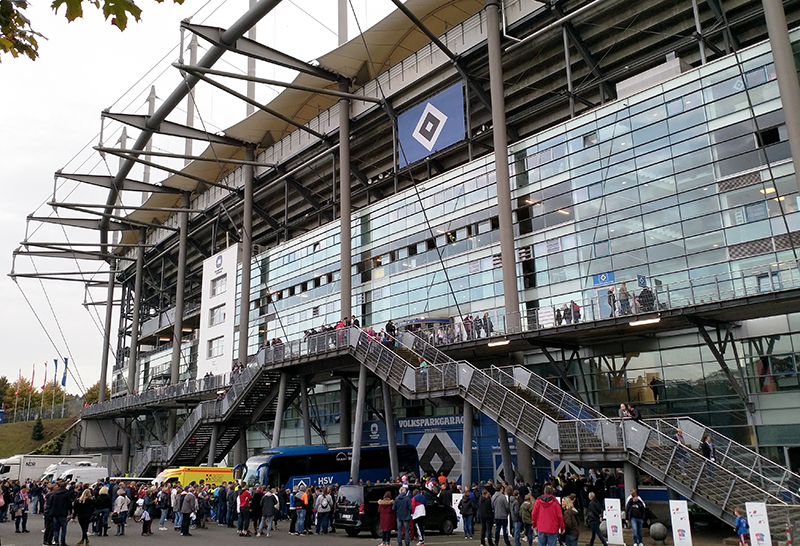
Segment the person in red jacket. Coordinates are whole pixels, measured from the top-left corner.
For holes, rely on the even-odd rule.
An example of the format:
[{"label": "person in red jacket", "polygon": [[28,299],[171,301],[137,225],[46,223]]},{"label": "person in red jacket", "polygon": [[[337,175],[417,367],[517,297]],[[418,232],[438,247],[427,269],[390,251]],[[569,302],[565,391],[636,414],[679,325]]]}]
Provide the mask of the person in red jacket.
[{"label": "person in red jacket", "polygon": [[552,486],[547,485],[544,490],[544,494],[536,500],[532,512],[532,525],[538,532],[539,546],[557,546],[559,534],[564,533],[565,525],[562,510],[559,501],[552,495],[553,491]]}]

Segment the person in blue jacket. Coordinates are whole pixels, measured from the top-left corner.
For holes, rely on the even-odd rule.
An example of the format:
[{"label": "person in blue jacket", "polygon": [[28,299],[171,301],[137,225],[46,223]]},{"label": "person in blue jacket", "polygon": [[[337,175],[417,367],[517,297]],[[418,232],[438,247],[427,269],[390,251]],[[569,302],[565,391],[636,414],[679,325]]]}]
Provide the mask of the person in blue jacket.
[{"label": "person in blue jacket", "polygon": [[[407,493],[406,487],[401,487],[398,495],[395,499],[392,509],[397,519],[397,542],[398,546],[403,546],[403,540],[405,540],[405,546],[410,546],[410,524],[412,513],[412,506],[411,499]],[[405,539],[403,538],[405,533]]]}]

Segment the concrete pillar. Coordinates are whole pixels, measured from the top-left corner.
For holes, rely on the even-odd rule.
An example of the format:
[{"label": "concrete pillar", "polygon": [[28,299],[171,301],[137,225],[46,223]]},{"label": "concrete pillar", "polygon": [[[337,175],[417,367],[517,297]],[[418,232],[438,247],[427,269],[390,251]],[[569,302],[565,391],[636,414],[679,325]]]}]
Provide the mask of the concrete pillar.
[{"label": "concrete pillar", "polygon": [[361,445],[363,424],[363,417],[366,406],[366,401],[367,389],[366,385],[367,381],[367,368],[362,364],[359,371],[359,376],[357,388],[357,398],[352,446],[351,476],[354,483],[358,483],[360,466]]},{"label": "concrete pillar", "polygon": [[705,48],[705,44],[701,37],[702,35],[702,28],[699,15],[699,10],[697,0],[692,0],[693,13],[695,24],[695,28],[698,39],[699,53],[702,65],[705,65],[707,61]]},{"label": "concrete pillar", "polygon": [[311,418],[309,407],[308,384],[306,376],[300,376],[301,400],[301,405],[303,417],[303,428],[305,445],[312,445],[310,424]]},{"label": "concrete pillar", "polygon": [[521,325],[521,318],[519,312],[519,297],[517,285],[516,262],[507,148],[508,149],[500,39],[499,0],[486,0],[488,54],[492,111],[492,127],[496,174],[496,179],[501,250],[504,299],[507,332],[519,332]]},{"label": "concrete pillar", "polygon": [[[340,144],[339,148],[340,166],[340,248],[340,262],[341,312],[340,317],[348,317],[352,316],[351,307],[352,283],[351,272],[351,189],[349,129],[350,123],[349,115],[350,105],[349,99],[341,98],[339,102],[339,132]],[[339,91],[349,92],[349,81],[342,79],[339,83]]]},{"label": "concrete pillar", "polygon": [[638,490],[637,478],[637,474],[636,467],[632,464],[628,462],[624,462],[623,471],[624,480],[625,488],[625,499],[629,494],[630,490],[635,488]]},{"label": "concrete pillar", "polygon": [[[195,95],[197,91],[196,85],[186,96],[186,125],[193,128],[195,124]],[[189,62],[191,66],[196,66],[197,62],[198,41],[196,34],[192,34],[189,47],[190,55]],[[185,145],[184,154],[188,156],[192,156],[193,144],[193,138],[185,138]],[[185,165],[189,164],[192,160],[187,157],[185,160]]]},{"label": "concrete pillar", "polygon": [[[100,386],[98,396],[98,402],[104,402],[106,393],[109,356],[111,345],[113,305],[113,300],[115,280],[116,260],[112,260],[109,265],[109,272],[104,329],[104,341],[101,361]],[[129,395],[132,389],[129,383],[128,388]]]},{"label": "concrete pillar", "polygon": [[288,372],[281,372],[280,378],[279,389],[272,439],[272,448],[276,448],[280,446],[280,438],[282,426],[282,422],[285,409],[286,394],[288,378]]},{"label": "concrete pillar", "polygon": [[391,480],[392,481],[398,477],[400,473],[397,446],[391,387],[386,381],[381,381],[383,403],[384,409],[385,422],[387,433],[387,442],[389,453]]},{"label": "concrete pillar", "polygon": [[239,458],[238,462],[245,463],[248,457],[247,433],[248,427],[240,427],[240,439],[237,445],[239,452]]},{"label": "concrete pillar", "polygon": [[498,433],[499,443],[501,450],[503,471],[506,483],[513,485],[514,481],[513,459],[512,458],[508,438],[508,433],[506,429],[498,424]]},{"label": "concrete pillar", "polygon": [[350,386],[343,378],[340,382],[340,446],[345,447],[351,446],[352,434],[351,420],[352,418],[352,390]]},{"label": "concrete pillar", "polygon": [[[798,80],[792,47],[788,33],[788,29],[782,0],[762,0],[766,24],[777,77],[780,96],[786,119],[786,125],[792,157],[796,173],[800,171],[800,84]],[[800,189],[800,175],[796,179]]]},{"label": "concrete pillar", "polygon": [[[238,361],[241,366],[247,366],[250,299],[251,287],[252,235],[254,166],[250,164],[243,167],[243,178],[244,200],[242,218],[242,273],[241,300],[239,320]],[[246,161],[255,161],[255,149],[249,145],[246,149]]]},{"label": "concrete pillar", "polygon": [[524,482],[532,484],[534,475],[532,457],[532,451],[530,446],[529,446],[518,437],[516,438],[517,458],[517,465],[520,477]]},{"label": "concrete pillar", "polygon": [[473,408],[471,404],[465,400],[463,404],[463,428],[462,451],[462,492],[470,487],[472,482],[472,448],[473,426]]},{"label": "concrete pillar", "polygon": [[135,386],[136,382],[138,349],[140,326],[140,316],[142,300],[143,270],[145,249],[144,246],[146,235],[146,229],[140,227],[138,243],[140,245],[137,251],[133,300],[134,304],[132,319],[127,381],[129,394]]},{"label": "concrete pillar", "polygon": [[214,466],[215,462],[215,457],[220,431],[221,426],[219,424],[215,424],[212,428],[207,463],[209,467]]}]

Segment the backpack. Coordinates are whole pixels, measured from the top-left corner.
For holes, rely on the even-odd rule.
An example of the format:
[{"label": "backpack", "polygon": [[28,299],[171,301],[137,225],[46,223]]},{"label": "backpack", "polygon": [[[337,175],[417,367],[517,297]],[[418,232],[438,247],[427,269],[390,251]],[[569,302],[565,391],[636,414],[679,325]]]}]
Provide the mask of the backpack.
[{"label": "backpack", "polygon": [[323,496],[320,503],[320,507],[326,511],[329,507],[329,501],[327,495]]}]

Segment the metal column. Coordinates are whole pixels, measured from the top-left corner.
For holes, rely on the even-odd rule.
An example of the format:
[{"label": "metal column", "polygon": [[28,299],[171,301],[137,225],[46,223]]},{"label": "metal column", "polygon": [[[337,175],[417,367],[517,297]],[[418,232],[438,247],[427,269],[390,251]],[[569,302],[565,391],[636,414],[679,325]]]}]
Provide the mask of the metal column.
[{"label": "metal column", "polygon": [[129,422],[127,418],[122,418],[122,427],[123,431],[122,436],[122,458],[121,475],[126,476],[128,475],[130,464],[131,441],[130,437],[126,433],[129,426]]},{"label": "metal column", "polygon": [[[179,212],[179,243],[178,266],[176,278],[175,313],[174,317],[173,338],[170,373],[170,385],[178,384],[180,377],[180,368],[182,341],[183,317],[185,305],[185,289],[187,244],[188,240],[188,211]],[[169,413],[167,427],[167,442],[171,441],[175,434],[177,422],[177,410],[171,409]],[[182,207],[187,210],[190,206],[190,192],[182,192]]]},{"label": "metal column", "polygon": [[212,428],[208,456],[207,463],[209,467],[213,467],[215,463],[215,457],[220,431],[221,425],[215,424]]},{"label": "metal column", "polygon": [[338,35],[338,45],[340,46],[347,42],[348,22],[348,0],[338,0],[338,29],[337,27]]},{"label": "metal column", "polygon": [[705,44],[702,38],[702,28],[699,16],[699,10],[697,0],[692,0],[692,5],[696,32],[698,39],[699,52],[702,65],[705,65],[707,61],[705,48]]},{"label": "metal column", "polygon": [[[252,240],[253,195],[254,167],[251,163],[244,166],[243,181],[244,197],[242,225],[242,276],[239,324],[238,361],[241,366],[247,366],[249,319],[251,284]],[[249,145],[246,149],[246,160],[250,162],[255,161],[255,149]]]},{"label": "metal column", "polygon": [[471,404],[465,400],[463,404],[463,427],[462,450],[462,491],[466,491],[471,486],[472,480],[472,447],[473,425],[473,408]]},{"label": "metal column", "polygon": [[[252,57],[247,57],[247,74],[250,78],[254,78],[256,75],[256,59]],[[254,100],[255,98],[255,82],[251,79],[247,79],[246,92],[247,97]],[[249,30],[247,36],[249,40],[256,41],[257,39],[257,28],[254,24]],[[252,115],[255,111],[255,106],[247,101],[246,106],[246,117]],[[249,0],[249,8],[251,11],[258,0]]]},{"label": "metal column", "polygon": [[345,380],[340,380],[340,446],[345,447],[351,446],[352,434],[351,420],[352,418],[352,390],[349,384]]},{"label": "metal column", "polygon": [[489,63],[491,101],[492,107],[493,140],[495,160],[499,227],[500,231],[504,298],[507,332],[519,332],[521,326],[517,280],[510,184],[509,178],[507,129],[506,125],[502,62],[500,44],[500,23],[499,14],[500,6],[498,0],[486,0],[488,57]]},{"label": "metal column", "polygon": [[625,497],[626,499],[631,489],[638,489],[636,467],[632,464],[628,462],[624,462],[623,471],[624,480],[625,488]]},{"label": "metal column", "polygon": [[301,402],[301,406],[303,417],[303,429],[305,445],[312,445],[311,436],[311,426],[310,428],[311,417],[309,409],[308,384],[306,376],[300,376]]},{"label": "metal column", "polygon": [[144,246],[146,235],[146,228],[140,228],[138,242],[140,246],[137,250],[134,289],[134,305],[132,317],[130,347],[130,352],[128,365],[127,386],[129,395],[133,391],[136,383],[136,378],[138,354],[138,348],[140,328],[140,317],[142,298],[143,270],[145,250]]},{"label": "metal column", "polygon": [[382,380],[381,382],[383,403],[385,422],[387,433],[387,443],[389,451],[390,471],[390,481],[394,481],[400,475],[396,436],[391,388],[387,382]]},{"label": "metal column", "polygon": [[[187,127],[194,127],[195,117],[195,109],[196,109],[194,96],[195,90],[193,89],[187,93],[186,102],[186,123]],[[193,33],[190,42],[189,50],[190,52],[190,59],[189,61],[191,66],[196,66],[197,62],[198,40],[197,35]],[[185,165],[188,165],[191,161],[188,156],[192,156],[193,143],[193,139],[189,138],[186,138],[184,152],[187,157],[185,160]]]},{"label": "metal column", "polygon": [[504,481],[512,486],[514,482],[514,477],[513,462],[509,445],[508,437],[508,433],[506,429],[498,424],[498,433],[499,443],[501,450],[503,472],[504,474]]},{"label": "metal column", "polygon": [[248,457],[247,434],[248,427],[240,427],[240,439],[238,443],[239,458],[238,463],[245,463]]},{"label": "metal column", "polygon": [[[104,326],[104,342],[101,362],[100,383],[98,395],[98,402],[104,402],[106,393],[109,355],[109,351],[111,347],[111,338],[113,307],[113,301],[115,278],[116,260],[111,260],[109,264],[109,273],[106,306],[106,312]],[[127,392],[131,392],[130,385]]]},{"label": "metal column", "polygon": [[365,411],[367,390],[366,386],[367,378],[367,368],[363,363],[360,367],[357,391],[357,399],[354,428],[353,433],[351,471],[351,477],[354,483],[358,483],[360,466],[361,445],[362,441],[363,416]]},{"label": "metal column", "polygon": [[[348,99],[340,98],[338,103],[339,107],[339,132],[340,144],[339,148],[340,166],[340,259],[341,317],[351,317],[351,296],[352,289],[351,266],[351,187],[349,131],[350,122],[349,117],[350,103]],[[342,79],[339,83],[339,91],[349,92],[349,81]]]},{"label": "metal column", "polygon": [[272,448],[276,448],[280,446],[280,439],[283,416],[285,408],[286,393],[288,378],[288,372],[281,372],[280,379],[278,396],[272,440]]},{"label": "metal column", "polygon": [[568,32],[565,25],[562,28],[562,33],[564,49],[565,64],[565,68],[567,84],[567,88],[569,103],[570,117],[574,119],[575,113],[575,103],[573,93],[573,88],[571,64],[570,52],[569,50],[570,46]]},{"label": "metal column", "polygon": [[[800,172],[800,90],[792,48],[788,33],[788,29],[782,0],[762,0],[766,24],[773,56],[782,106],[786,117],[786,126],[795,172]],[[800,177],[796,177],[798,186],[800,189]]]}]

